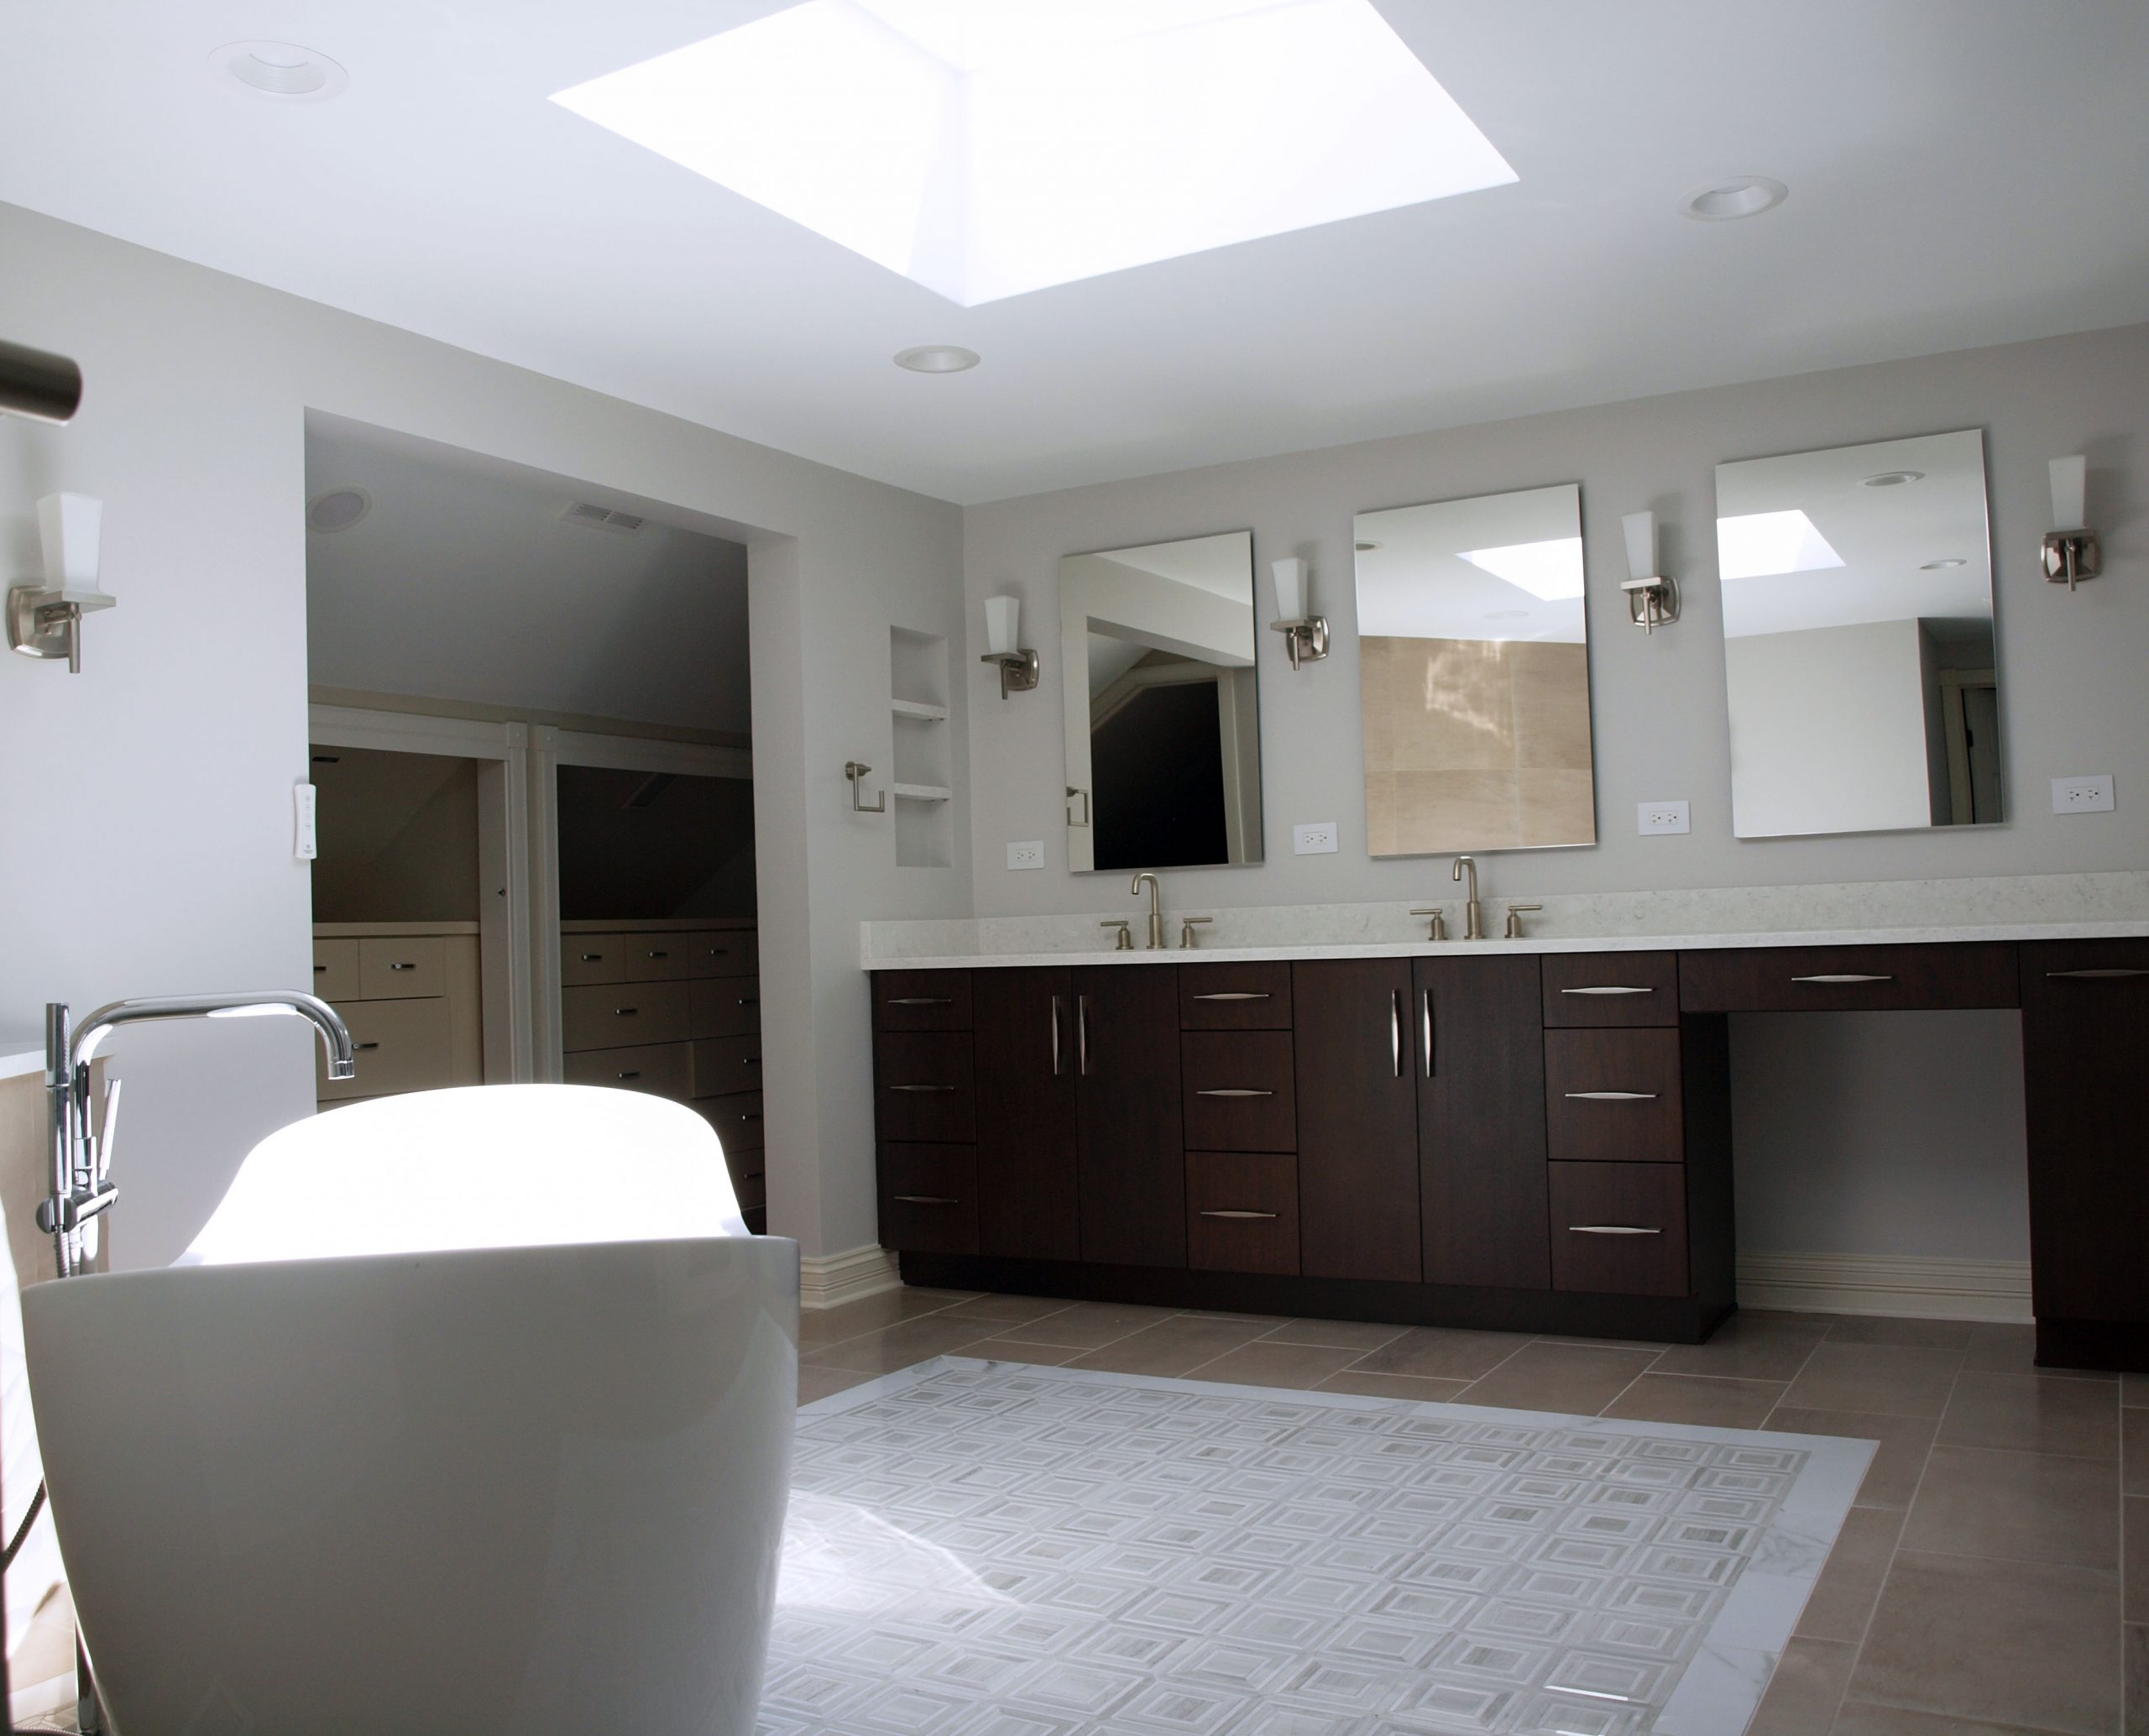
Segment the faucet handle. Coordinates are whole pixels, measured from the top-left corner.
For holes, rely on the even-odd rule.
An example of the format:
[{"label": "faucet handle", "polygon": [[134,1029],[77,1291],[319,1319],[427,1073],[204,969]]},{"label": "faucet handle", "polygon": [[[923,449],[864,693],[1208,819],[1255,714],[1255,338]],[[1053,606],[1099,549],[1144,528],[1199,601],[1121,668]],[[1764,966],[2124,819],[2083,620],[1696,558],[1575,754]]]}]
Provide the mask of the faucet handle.
[{"label": "faucet handle", "polygon": [[1207,917],[1184,917],[1182,922],[1181,949],[1195,950],[1196,939],[1195,927],[1211,923],[1214,918]]},{"label": "faucet handle", "polygon": [[1410,909],[1409,915],[1430,918],[1428,939],[1435,943],[1446,940],[1443,907],[1429,907]]},{"label": "faucet handle", "polygon": [[1504,933],[1506,938],[1511,939],[1524,938],[1522,920],[1523,913],[1542,911],[1542,903],[1514,903],[1508,906]]},{"label": "faucet handle", "polygon": [[1133,949],[1130,922],[1127,919],[1107,919],[1099,922],[1100,928],[1118,930],[1113,949],[1118,951],[1130,951]]}]

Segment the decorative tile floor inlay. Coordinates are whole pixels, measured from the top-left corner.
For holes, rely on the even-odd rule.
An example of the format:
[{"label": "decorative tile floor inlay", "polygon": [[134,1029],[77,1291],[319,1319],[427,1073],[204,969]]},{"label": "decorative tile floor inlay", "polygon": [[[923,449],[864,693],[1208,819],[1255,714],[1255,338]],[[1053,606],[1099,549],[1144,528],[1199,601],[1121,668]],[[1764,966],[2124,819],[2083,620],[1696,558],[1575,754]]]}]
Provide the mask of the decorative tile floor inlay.
[{"label": "decorative tile floor inlay", "polygon": [[808,1405],[800,1411],[791,1507],[761,1725],[764,1736],[1074,1736],[1102,1730],[1169,1736],[1735,1736],[1752,1717],[1874,1451],[1869,1441],[1595,1419],[941,1357]]}]

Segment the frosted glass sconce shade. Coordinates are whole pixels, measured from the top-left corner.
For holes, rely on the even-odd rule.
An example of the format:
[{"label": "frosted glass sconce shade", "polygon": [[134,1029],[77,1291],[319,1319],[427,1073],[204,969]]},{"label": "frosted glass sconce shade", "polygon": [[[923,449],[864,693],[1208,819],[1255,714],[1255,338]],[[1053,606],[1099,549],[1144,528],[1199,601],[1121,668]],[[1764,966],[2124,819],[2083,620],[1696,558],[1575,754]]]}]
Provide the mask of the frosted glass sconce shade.
[{"label": "frosted glass sconce shade", "polygon": [[1622,522],[1630,578],[1621,585],[1629,605],[1630,621],[1650,635],[1656,625],[1676,621],[1681,609],[1676,583],[1658,573],[1656,521],[1652,510],[1624,515]]},{"label": "frosted glass sconce shade", "polygon": [[2053,529],[2043,539],[2042,559],[2048,583],[2065,583],[2071,592],[2080,581],[2097,577],[2101,570],[2101,552],[2097,536],[2086,527],[2086,457],[2077,455],[2050,460],[2049,468]]},{"label": "frosted glass sconce shade", "polygon": [[1325,660],[1329,650],[1329,624],[1311,611],[1309,563],[1302,558],[1289,557],[1271,563],[1279,618],[1272,623],[1272,629],[1284,634],[1288,658],[1294,670],[1305,661]]},{"label": "frosted glass sconce shade", "polygon": [[980,661],[998,666],[1001,698],[1005,700],[1012,692],[1033,690],[1038,683],[1039,665],[1036,651],[1019,646],[1020,601],[1015,596],[1002,594],[986,599],[985,607],[988,651]]},{"label": "frosted glass sconce shade", "polygon": [[1306,613],[1308,563],[1301,558],[1287,558],[1272,563],[1279,619],[1285,620],[1303,620]]},{"label": "frosted glass sconce shade", "polygon": [[1644,511],[1624,515],[1622,520],[1630,578],[1640,578],[1655,576],[1656,530],[1654,512]]},{"label": "frosted glass sconce shade", "polygon": [[61,493],[42,497],[37,505],[44,576],[44,584],[17,584],[7,593],[8,634],[10,648],[34,659],[65,659],[74,673],[81,671],[82,620],[87,614],[112,607],[118,601],[99,587],[102,501],[84,494]]},{"label": "frosted glass sconce shade", "polygon": [[2081,455],[2052,459],[2049,466],[2052,505],[2052,529],[2061,531],[2078,531],[2086,528],[2086,458]]}]

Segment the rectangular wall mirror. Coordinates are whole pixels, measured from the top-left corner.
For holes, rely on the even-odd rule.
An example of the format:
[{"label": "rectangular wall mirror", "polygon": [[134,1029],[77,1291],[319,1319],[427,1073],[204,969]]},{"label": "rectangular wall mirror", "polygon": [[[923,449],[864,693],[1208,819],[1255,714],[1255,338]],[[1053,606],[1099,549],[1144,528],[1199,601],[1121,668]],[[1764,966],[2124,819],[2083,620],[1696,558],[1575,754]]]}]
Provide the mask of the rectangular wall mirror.
[{"label": "rectangular wall mirror", "polygon": [[1242,531],[1063,558],[1059,579],[1069,868],[1076,871],[1249,864],[1263,859],[1252,532]]},{"label": "rectangular wall mirror", "polygon": [[1718,546],[1723,604],[1734,832],[1744,838],[1909,829],[2000,822],[2003,813],[1992,577],[1982,433],[1974,430],[1718,465],[1716,472]]},{"label": "rectangular wall mirror", "polygon": [[1571,484],[1361,514],[1354,520],[1368,852],[1378,856],[1592,844],[1596,840],[1587,635],[1578,485]]}]

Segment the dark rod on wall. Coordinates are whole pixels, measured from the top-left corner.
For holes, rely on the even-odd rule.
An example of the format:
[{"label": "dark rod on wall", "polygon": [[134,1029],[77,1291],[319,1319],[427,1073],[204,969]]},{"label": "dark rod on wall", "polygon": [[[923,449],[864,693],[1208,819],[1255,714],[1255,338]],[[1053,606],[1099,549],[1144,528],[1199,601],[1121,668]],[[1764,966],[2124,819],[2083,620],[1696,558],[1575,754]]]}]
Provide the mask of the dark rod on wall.
[{"label": "dark rod on wall", "polygon": [[64,423],[71,419],[79,407],[82,389],[81,372],[74,360],[0,339],[0,412],[49,422]]}]

